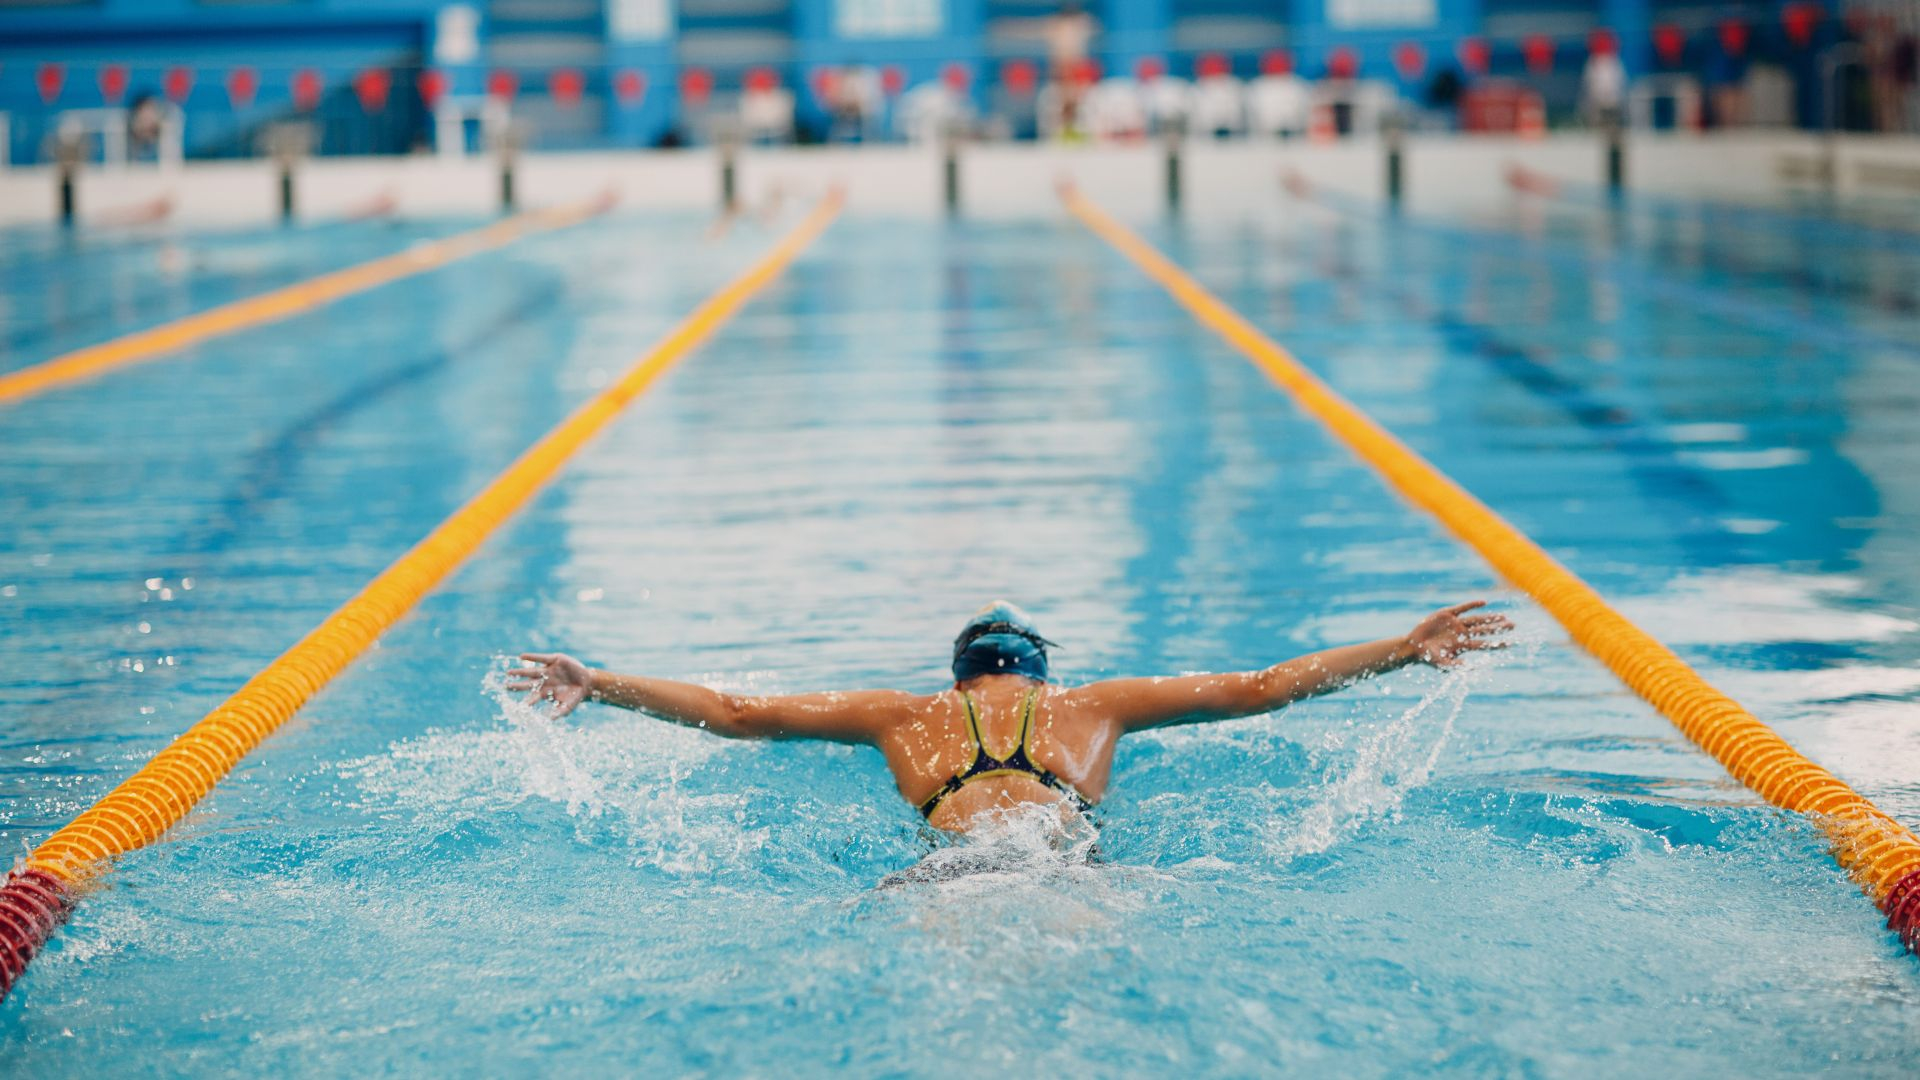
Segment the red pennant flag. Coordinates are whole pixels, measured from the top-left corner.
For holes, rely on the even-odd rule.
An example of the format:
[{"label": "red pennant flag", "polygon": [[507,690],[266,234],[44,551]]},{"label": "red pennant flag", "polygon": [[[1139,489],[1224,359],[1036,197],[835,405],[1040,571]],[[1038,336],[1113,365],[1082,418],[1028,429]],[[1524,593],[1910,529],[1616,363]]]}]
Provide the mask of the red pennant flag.
[{"label": "red pennant flag", "polygon": [[423,102],[429,110],[434,110],[445,93],[447,85],[447,75],[438,69],[427,69],[420,72],[416,81],[416,86]]},{"label": "red pennant flag", "polygon": [[1552,71],[1555,51],[1554,41],[1544,35],[1529,35],[1522,43],[1522,51],[1527,68],[1535,74],[1546,74]]},{"label": "red pennant flag", "polygon": [[1484,38],[1470,37],[1462,40],[1457,49],[1457,56],[1464,70],[1471,75],[1485,75],[1490,68],[1491,48]]},{"label": "red pennant flag", "polygon": [[713,77],[707,69],[694,67],[683,70],[680,79],[680,90],[682,98],[689,104],[698,107],[704,105],[710,98],[713,88]]},{"label": "red pennant flag", "polygon": [[98,74],[98,83],[104,101],[109,105],[118,105],[123,98],[129,82],[128,72],[125,65],[105,65]]},{"label": "red pennant flag", "polygon": [[304,112],[311,111],[317,107],[322,91],[322,81],[320,76],[314,69],[301,69],[293,75],[290,86],[292,98],[297,109]]},{"label": "red pennant flag", "polygon": [[838,75],[834,68],[823,66],[813,68],[809,77],[809,84],[816,100],[823,102],[830,100],[834,95],[838,85]]},{"label": "red pennant flag", "polygon": [[504,69],[495,69],[489,73],[486,84],[488,96],[504,100],[510,100],[516,96],[518,88],[518,78],[512,71]]},{"label": "red pennant flag", "polygon": [[1745,23],[1731,19],[1722,22],[1718,29],[1718,37],[1723,50],[1731,57],[1741,57],[1746,53],[1749,42],[1749,29]]},{"label": "red pennant flag", "polygon": [[385,109],[389,98],[391,87],[391,74],[384,68],[369,68],[356,75],[353,81],[353,89],[364,111],[374,114]]},{"label": "red pennant flag", "polygon": [[1425,49],[1417,43],[1407,42],[1396,46],[1393,53],[1393,61],[1396,69],[1403,80],[1409,82],[1419,79],[1425,72],[1427,58]]},{"label": "red pennant flag", "polygon": [[1038,83],[1037,65],[1028,60],[1011,60],[1004,63],[1001,68],[1001,82],[1010,93],[1023,96],[1033,93]]},{"label": "red pennant flag", "polygon": [[1786,35],[1796,47],[1805,47],[1811,43],[1823,13],[1819,4],[1810,2],[1789,3],[1783,10],[1782,15]]},{"label": "red pennant flag", "polygon": [[1670,24],[1662,24],[1653,29],[1653,40],[1656,53],[1663,63],[1672,66],[1680,64],[1683,58],[1686,44],[1686,33],[1678,27]]},{"label": "red pennant flag", "polygon": [[562,108],[571,108],[579,104],[584,94],[584,77],[578,69],[562,68],[550,72],[548,80],[548,93]]},{"label": "red pennant flag", "polygon": [[623,106],[632,107],[638,104],[645,94],[646,80],[642,73],[633,69],[623,69],[616,73],[613,84],[615,96]]},{"label": "red pennant flag", "polygon": [[1327,69],[1330,77],[1340,79],[1353,79],[1357,74],[1360,66],[1358,55],[1349,47],[1341,46],[1334,49],[1329,55],[1327,62]]},{"label": "red pennant flag", "polygon": [[51,106],[60,96],[65,80],[65,69],[63,65],[52,63],[42,63],[36,71],[36,85],[43,102]]},{"label": "red pennant flag", "polygon": [[255,99],[259,85],[259,75],[253,67],[239,67],[231,70],[226,77],[226,88],[231,104],[235,109],[244,110],[251,106]]},{"label": "red pennant flag", "polygon": [[176,104],[184,103],[190,94],[194,83],[194,73],[191,68],[180,66],[168,68],[163,77],[163,88],[166,96]]}]

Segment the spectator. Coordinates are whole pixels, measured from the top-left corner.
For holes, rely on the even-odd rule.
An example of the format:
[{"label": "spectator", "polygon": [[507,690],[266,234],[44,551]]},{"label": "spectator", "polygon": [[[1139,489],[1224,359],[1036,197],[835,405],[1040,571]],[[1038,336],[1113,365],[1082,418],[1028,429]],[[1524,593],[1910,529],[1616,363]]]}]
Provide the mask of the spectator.
[{"label": "spectator", "polygon": [[1427,108],[1442,117],[1448,130],[1457,130],[1459,126],[1459,108],[1464,90],[1463,81],[1458,69],[1450,65],[1440,69],[1427,87],[1424,97]]},{"label": "spectator", "polygon": [[1582,112],[1588,123],[1596,127],[1610,128],[1619,124],[1623,116],[1627,84],[1627,75],[1612,35],[1603,32],[1594,34],[1590,39],[1589,54],[1582,77]]},{"label": "spectator", "polygon": [[974,118],[972,101],[957,77],[943,75],[941,79],[916,86],[903,95],[897,108],[895,122],[902,136],[912,143],[927,143],[938,142],[949,134],[960,134],[972,125]]},{"label": "spectator", "polygon": [[1046,34],[1051,71],[1055,81],[1067,82],[1076,77],[1090,57],[1089,48],[1097,27],[1091,16],[1084,11],[1079,0],[1064,0],[1060,9],[1048,23]]},{"label": "spectator", "polygon": [[1157,57],[1141,60],[1137,70],[1143,90],[1149,131],[1155,135],[1184,132],[1191,107],[1192,87],[1186,80],[1168,74],[1163,63]]},{"label": "spectator", "polygon": [[1291,138],[1304,132],[1307,128],[1311,109],[1311,91],[1306,81],[1294,72],[1291,55],[1281,50],[1273,50],[1262,56],[1261,75],[1250,84],[1247,93],[1247,125],[1250,134]]},{"label": "spectator", "polygon": [[1226,58],[1216,53],[1200,57],[1191,103],[1193,130],[1218,138],[1231,136],[1242,129],[1245,121],[1242,83],[1232,73]]},{"label": "spectator", "polygon": [[743,134],[751,143],[764,144],[791,140],[794,132],[795,99],[792,93],[780,85],[778,75],[772,68],[751,69],[746,76],[740,108],[740,118]]},{"label": "spectator", "polygon": [[1711,54],[1705,71],[1715,126],[1740,126],[1747,122],[1747,98],[1745,84],[1748,63],[1747,58],[1748,30],[1745,24],[1733,19],[1721,24],[1716,47]]},{"label": "spectator", "polygon": [[1116,76],[1100,80],[1087,91],[1084,99],[1085,121],[1088,134],[1101,141],[1132,141],[1144,136],[1148,123],[1147,105],[1140,85],[1130,78]]}]

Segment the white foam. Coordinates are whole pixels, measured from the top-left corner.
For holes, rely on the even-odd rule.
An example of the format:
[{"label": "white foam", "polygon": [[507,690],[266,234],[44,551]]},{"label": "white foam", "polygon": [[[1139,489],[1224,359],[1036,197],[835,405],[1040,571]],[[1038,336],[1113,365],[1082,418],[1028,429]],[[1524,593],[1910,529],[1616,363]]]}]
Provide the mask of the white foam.
[{"label": "white foam", "polygon": [[497,706],[501,726],[483,730],[437,730],[393,744],[388,752],[342,763],[340,773],[356,782],[366,804],[412,810],[430,827],[446,827],[463,820],[509,812],[529,802],[551,803],[598,833],[589,843],[603,844],[606,829],[624,836],[638,863],[681,874],[705,873],[717,863],[738,864],[766,844],[765,831],[744,828],[733,819],[744,797],[738,794],[692,795],[679,787],[695,768],[722,752],[753,753],[750,747],[729,747],[706,734],[632,714],[586,724],[572,717],[560,720],[506,692],[496,671],[486,685]]},{"label": "white foam", "polygon": [[1307,806],[1296,814],[1277,818],[1267,826],[1264,847],[1272,854],[1284,858],[1320,853],[1332,848],[1369,821],[1396,815],[1408,792],[1427,784],[1452,731],[1472,684],[1471,672],[1483,666],[1464,664],[1448,672],[1417,701],[1390,722],[1366,732],[1355,753],[1352,767],[1317,786]]}]

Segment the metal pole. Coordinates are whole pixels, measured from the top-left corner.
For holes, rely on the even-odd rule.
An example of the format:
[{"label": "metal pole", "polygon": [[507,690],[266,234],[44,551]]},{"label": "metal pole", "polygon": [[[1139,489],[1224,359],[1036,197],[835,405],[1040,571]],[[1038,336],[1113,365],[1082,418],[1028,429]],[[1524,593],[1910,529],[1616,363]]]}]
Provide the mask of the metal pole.
[{"label": "metal pole", "polygon": [[270,126],[265,133],[267,150],[278,165],[278,190],[281,220],[290,224],[296,216],[296,194],[295,173],[299,161],[311,152],[314,142],[314,130],[310,121],[296,120]]},{"label": "metal pole", "polygon": [[57,137],[55,149],[58,168],[58,208],[61,225],[71,228],[77,222],[77,175],[85,152],[84,137],[77,132],[62,131]]},{"label": "metal pole", "polygon": [[500,135],[498,149],[500,156],[500,193],[501,209],[503,213],[512,213],[517,206],[516,176],[517,156],[527,134],[520,123],[508,122]]},{"label": "metal pole", "polygon": [[1606,136],[1607,144],[1606,169],[1607,188],[1611,196],[1618,198],[1624,193],[1625,172],[1624,127],[1616,110],[1606,117]]},{"label": "metal pole", "polygon": [[1394,112],[1383,121],[1386,150],[1385,167],[1386,194],[1390,205],[1397,210],[1402,203],[1404,184],[1403,148],[1403,124],[1398,114]]},{"label": "metal pole", "polygon": [[1167,128],[1165,140],[1165,196],[1168,214],[1176,214],[1180,212],[1183,199],[1183,180],[1182,149],[1185,131],[1184,118],[1174,118]]},{"label": "metal pole", "polygon": [[1851,42],[1834,45],[1822,55],[1823,91],[1826,100],[1823,119],[1822,181],[1830,198],[1836,195],[1839,181],[1838,152],[1840,97],[1837,82],[1841,70],[1850,65],[1865,65],[1864,53],[1860,45]]},{"label": "metal pole", "polygon": [[957,215],[960,209],[958,133],[955,129],[958,123],[950,120],[944,128],[943,149],[943,194],[946,211],[950,215]]},{"label": "metal pole", "polygon": [[713,137],[719,153],[719,176],[721,211],[723,215],[731,215],[737,212],[739,207],[739,197],[737,167],[737,154],[740,142],[740,132],[737,121],[730,117],[716,117],[712,129]]}]

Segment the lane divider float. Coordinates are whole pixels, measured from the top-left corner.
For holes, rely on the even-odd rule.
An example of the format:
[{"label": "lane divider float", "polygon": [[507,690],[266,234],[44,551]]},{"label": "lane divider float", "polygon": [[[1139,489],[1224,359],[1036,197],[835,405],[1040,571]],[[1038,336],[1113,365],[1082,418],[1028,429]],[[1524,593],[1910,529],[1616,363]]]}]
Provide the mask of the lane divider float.
[{"label": "lane divider float", "polygon": [[138,363],[149,361],[216,337],[290,317],[355,294],[497,248],[528,235],[567,227],[606,211],[614,202],[611,193],[594,199],[519,214],[478,229],[412,247],[396,253],[222,305],[153,327],[68,353],[16,371],[0,374],[0,405]]},{"label": "lane divider float", "polygon": [[704,301],[619,378],[542,437],[478,493],[325,620],[93,806],[32,851],[0,889],[0,999],[10,989],[37,951],[70,913],[82,885],[104,871],[114,857],[152,843],[186,815],[233,767],[458,567],[605,426],[679,360],[708,339],[751,298],[771,282],[834,221],[844,201],[835,190],[755,264]]},{"label": "lane divider float", "polygon": [[1748,787],[1774,805],[1809,816],[1829,837],[1836,860],[1888,916],[1888,924],[1907,948],[1920,953],[1920,839],[1822,767],[1809,760],[1734,700],[1713,687],[1670,649],[1615,610],[1596,591],[1525,535],[1325,384],[1290,353],[1141,238],[1075,190],[1062,187],[1066,209],[1164,289],[1197,320],[1235,347],[1404,497],[1437,518],[1510,581],[1528,593],[1584,647]]}]

